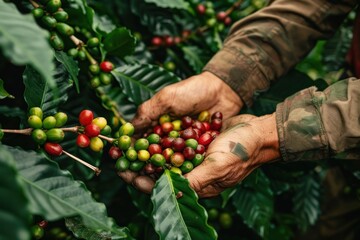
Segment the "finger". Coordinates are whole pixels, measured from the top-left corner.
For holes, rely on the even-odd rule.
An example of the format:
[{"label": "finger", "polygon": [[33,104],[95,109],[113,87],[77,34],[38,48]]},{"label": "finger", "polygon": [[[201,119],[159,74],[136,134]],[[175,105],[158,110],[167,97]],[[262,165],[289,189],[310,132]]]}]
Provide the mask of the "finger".
[{"label": "finger", "polygon": [[133,182],[133,186],[139,190],[145,193],[150,194],[151,194],[152,190],[154,187],[155,183],[153,179],[147,176],[139,176],[135,178]]},{"label": "finger", "polygon": [[198,196],[201,198],[207,198],[214,197],[220,194],[224,189],[216,186],[212,184],[211,184],[197,192]]},{"label": "finger", "polygon": [[116,173],[128,184],[131,184],[138,175],[138,173],[128,170],[125,171]]}]

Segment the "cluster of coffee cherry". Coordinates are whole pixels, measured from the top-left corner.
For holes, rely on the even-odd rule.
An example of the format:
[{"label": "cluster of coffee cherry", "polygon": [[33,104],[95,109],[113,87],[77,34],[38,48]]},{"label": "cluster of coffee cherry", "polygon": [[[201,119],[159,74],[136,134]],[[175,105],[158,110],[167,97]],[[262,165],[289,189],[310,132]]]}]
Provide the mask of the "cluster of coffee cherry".
[{"label": "cluster of coffee cherry", "polygon": [[195,119],[189,116],[173,119],[167,114],[162,115],[159,119],[158,124],[142,137],[132,141],[131,137],[134,132],[134,128],[131,123],[126,123],[120,127],[119,134],[118,145],[110,148],[109,153],[110,157],[117,160],[115,165],[118,171],[123,171],[130,170],[135,172],[139,172],[153,176],[159,176],[165,167],[177,173],[182,174],[188,173],[195,167],[202,163],[207,147],[219,133],[222,126],[222,112],[216,112],[211,115],[208,111],[203,111]]}]

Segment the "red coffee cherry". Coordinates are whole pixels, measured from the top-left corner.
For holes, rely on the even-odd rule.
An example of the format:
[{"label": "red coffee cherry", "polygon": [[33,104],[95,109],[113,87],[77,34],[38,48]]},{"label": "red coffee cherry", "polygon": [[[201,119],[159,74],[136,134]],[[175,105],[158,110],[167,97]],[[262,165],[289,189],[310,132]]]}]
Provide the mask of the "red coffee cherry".
[{"label": "red coffee cherry", "polygon": [[163,133],[167,134],[171,132],[174,128],[174,124],[173,126],[172,122],[165,122],[161,124],[161,126]]},{"label": "red coffee cherry", "polygon": [[181,125],[183,129],[184,129],[188,128],[192,126],[193,120],[190,116],[184,116],[183,118],[182,116],[181,122],[182,120],[182,124]]},{"label": "red coffee cherry", "polygon": [[198,4],[196,8],[196,10],[199,14],[203,15],[206,11],[206,7],[202,4]]},{"label": "red coffee cherry", "polygon": [[185,140],[183,138],[177,137],[179,138],[175,138],[172,143],[172,149],[176,152],[182,152],[186,145],[185,144]]},{"label": "red coffee cherry", "polygon": [[210,144],[213,139],[213,138],[210,134],[206,132],[206,133],[203,134],[199,137],[198,142],[200,144],[206,146]]},{"label": "red coffee cherry", "polygon": [[149,151],[150,155],[153,155],[157,153],[162,153],[162,148],[159,144],[153,143],[154,144],[150,144],[147,150]]},{"label": "red coffee cherry", "polygon": [[218,112],[214,112],[211,117],[211,120],[216,119],[214,118],[223,119],[223,116],[221,112],[217,111]]},{"label": "red coffee cherry", "polygon": [[82,147],[80,148],[85,148],[89,146],[90,144],[90,139],[87,135],[83,134],[79,134],[76,139],[76,142],[77,146]]},{"label": "red coffee cherry", "polygon": [[183,151],[184,158],[187,160],[192,160],[194,158],[196,153],[194,149],[190,147],[185,147]]},{"label": "red coffee cherry", "polygon": [[201,154],[205,153],[206,148],[205,147],[204,145],[200,144],[198,144],[195,150],[195,151],[197,154]]},{"label": "red coffee cherry", "polygon": [[86,126],[90,124],[91,124],[92,121],[94,117],[93,112],[90,110],[82,110],[79,115],[79,122],[82,126]]},{"label": "red coffee cherry", "polygon": [[181,132],[180,136],[184,139],[186,140],[187,139],[192,139],[190,138],[196,139],[197,132],[196,134],[195,130],[191,127],[187,128]]},{"label": "red coffee cherry", "polygon": [[108,61],[104,61],[100,63],[100,67],[101,71],[108,73],[112,71],[114,68],[114,66],[112,62]]},{"label": "red coffee cherry", "polygon": [[47,153],[54,156],[60,156],[62,154],[62,150],[63,150],[60,144],[56,143],[55,143],[48,142],[44,144],[44,148]]},{"label": "red coffee cherry", "polygon": [[175,152],[175,153],[171,155],[170,160],[171,164],[176,167],[180,167],[184,162],[185,160],[184,155],[180,152]]},{"label": "red coffee cherry", "polygon": [[161,144],[162,148],[170,148],[172,147],[172,143],[174,140],[174,138],[170,137],[165,137],[161,139]]},{"label": "red coffee cherry", "polygon": [[151,42],[153,46],[161,46],[163,43],[163,41],[161,37],[156,37],[158,36],[154,37],[153,37]]},{"label": "red coffee cherry", "polygon": [[210,124],[211,125],[211,129],[217,131],[219,131],[221,129],[222,125],[222,120],[220,118],[216,118],[212,120]]},{"label": "red coffee cherry", "polygon": [[109,150],[109,152],[108,153],[111,159],[116,160],[122,156],[122,152],[121,149],[115,146],[112,146]]},{"label": "red coffee cherry", "polygon": [[218,21],[224,21],[227,16],[226,12],[225,11],[222,11],[218,12],[216,16]]},{"label": "red coffee cherry", "polygon": [[95,125],[97,124],[92,123],[90,124],[89,124],[85,127],[84,132],[87,136],[91,138],[93,137],[97,137],[100,133],[101,130],[100,130],[99,126]]}]

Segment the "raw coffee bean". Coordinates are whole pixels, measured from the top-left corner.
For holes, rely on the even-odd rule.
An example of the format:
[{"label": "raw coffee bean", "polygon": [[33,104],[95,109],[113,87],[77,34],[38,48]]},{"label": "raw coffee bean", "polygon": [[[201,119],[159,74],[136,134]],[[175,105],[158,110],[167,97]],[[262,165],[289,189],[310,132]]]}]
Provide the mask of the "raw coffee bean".
[{"label": "raw coffee bean", "polygon": [[46,130],[47,139],[48,141],[57,143],[62,141],[63,140],[65,135],[63,130],[59,128],[53,128],[51,129],[47,131]]},{"label": "raw coffee bean", "polygon": [[97,125],[100,129],[101,131],[107,124],[107,120],[103,117],[97,117],[93,119],[92,122],[93,124]]},{"label": "raw coffee bean", "polygon": [[100,68],[98,64],[93,64],[89,65],[89,70],[92,74],[96,75],[100,72]]},{"label": "raw coffee bean", "polygon": [[43,112],[41,108],[37,107],[33,107],[29,109],[28,114],[29,116],[34,115],[38,116],[40,119],[43,119]]},{"label": "raw coffee bean", "polygon": [[213,139],[213,138],[210,134],[206,132],[206,133],[203,134],[199,137],[198,142],[200,144],[205,146],[205,147],[210,144]]},{"label": "raw coffee bean", "polygon": [[195,150],[195,152],[201,154],[205,153],[206,148],[205,147],[204,145],[200,144],[198,144]]},{"label": "raw coffee bean", "polygon": [[46,10],[51,13],[56,13],[54,12],[58,11],[61,6],[62,5],[61,0],[51,0],[47,2],[46,6]]},{"label": "raw coffee bean", "polygon": [[101,135],[110,136],[112,131],[111,127],[108,125],[107,125],[102,129],[101,129],[100,133]]},{"label": "raw coffee bean", "polygon": [[171,122],[171,118],[169,114],[164,114],[160,116],[159,119],[159,124],[161,125],[166,122]]},{"label": "raw coffee bean", "polygon": [[186,140],[187,139],[195,139],[197,134],[196,134],[195,130],[191,127],[189,127],[187,128],[180,133],[182,134],[180,134],[182,138]]},{"label": "raw coffee bean", "polygon": [[63,40],[56,32],[52,32],[49,40],[51,45],[55,50],[60,51],[64,49],[64,44]]},{"label": "raw coffee bean", "polygon": [[160,167],[164,166],[165,162],[166,162],[165,157],[161,154],[155,154],[150,157],[150,162],[155,166]]},{"label": "raw coffee bean", "polygon": [[33,16],[38,19],[44,16],[44,10],[41,8],[34,8],[32,11]]},{"label": "raw coffee bean", "polygon": [[116,162],[115,167],[118,171],[122,172],[128,170],[130,166],[130,162],[126,157],[122,156],[123,157],[118,158]]},{"label": "raw coffee bean", "polygon": [[170,148],[172,147],[172,143],[174,140],[174,138],[170,137],[165,137],[161,139],[161,144],[162,148]]},{"label": "raw coffee bean", "polygon": [[99,126],[95,125],[97,124],[92,123],[87,125],[86,124],[84,131],[84,132],[87,136],[91,138],[93,137],[97,137],[100,133],[101,130],[100,130]]},{"label": "raw coffee bean", "polygon": [[199,112],[201,113],[199,114],[197,119],[201,122],[206,122],[210,120],[210,113],[207,111],[201,111],[203,112]]},{"label": "raw coffee bean", "polygon": [[190,147],[195,150],[197,149],[198,144],[197,140],[196,140],[192,138],[188,139],[185,140],[185,145],[188,147]]},{"label": "raw coffee bean", "polygon": [[168,135],[170,137],[176,138],[180,136],[180,133],[178,131],[174,130],[173,130],[169,132]]},{"label": "raw coffee bean", "polygon": [[223,119],[223,116],[221,112],[217,111],[218,112],[214,112],[211,117],[211,120],[216,119],[214,118]]},{"label": "raw coffee bean", "polygon": [[162,151],[162,155],[164,156],[167,163],[170,163],[170,158],[173,153],[174,155],[174,150],[171,148],[166,148]]},{"label": "raw coffee bean", "polygon": [[65,23],[64,23],[61,22],[56,24],[56,28],[59,33],[65,36],[70,36],[74,34],[74,28],[69,25]]},{"label": "raw coffee bean", "polygon": [[38,129],[42,128],[42,121],[40,117],[39,119],[39,117],[35,115],[32,115],[28,117],[28,123],[31,128]]},{"label": "raw coffee bean", "polygon": [[94,37],[90,38],[87,42],[87,46],[91,48],[97,47],[98,46],[100,42],[98,38],[97,37]]},{"label": "raw coffee bean", "polygon": [[138,172],[143,169],[144,165],[145,167],[145,162],[141,161],[133,161],[135,162],[130,162],[130,164],[129,168],[131,171]]},{"label": "raw coffee bean", "polygon": [[122,156],[122,152],[121,149],[115,146],[112,146],[109,150],[109,152],[108,153],[111,159],[115,160]]},{"label": "raw coffee bean", "polygon": [[153,155],[157,153],[162,153],[162,149],[160,145],[155,143],[151,143],[153,144],[150,144],[147,150],[149,151],[150,155]]},{"label": "raw coffee bean", "polygon": [[66,113],[62,112],[57,112],[54,116],[56,120],[56,125],[54,126],[58,128],[61,127],[65,125],[68,119],[68,117]]},{"label": "raw coffee bean", "polygon": [[109,85],[112,81],[112,75],[109,73],[101,72],[99,76],[101,83],[105,85]]},{"label": "raw coffee bean", "polygon": [[100,67],[101,71],[106,72],[104,73],[108,73],[111,72],[114,68],[114,66],[112,62],[108,61],[104,61],[100,63]]},{"label": "raw coffee bean", "polygon": [[55,156],[59,156],[61,155],[63,150],[62,149],[61,145],[57,143],[53,143],[47,142],[44,145],[44,150],[49,154]]},{"label": "raw coffee bean", "polygon": [[183,153],[185,159],[188,160],[192,160],[195,156],[196,153],[194,149],[190,147],[185,147],[182,153]]},{"label": "raw coffee bean", "polygon": [[90,144],[90,139],[87,135],[83,134],[79,134],[76,139],[76,142],[77,146],[82,147],[80,148],[85,148],[89,146]]},{"label": "raw coffee bean", "polygon": [[183,154],[179,152],[175,152],[175,153],[171,155],[170,160],[171,164],[176,167],[179,167],[184,163],[185,159]]},{"label": "raw coffee bean", "polygon": [[195,156],[192,160],[192,164],[193,162],[194,167],[196,167],[202,163],[204,159],[204,155],[199,153],[195,154]]},{"label": "raw coffee bean", "polygon": [[176,137],[172,143],[172,149],[176,152],[182,152],[185,147],[185,140],[182,138],[178,137],[177,139]]},{"label": "raw coffee bean", "polygon": [[141,150],[138,151],[138,160],[146,162],[148,159],[149,161],[150,155],[149,151],[141,149]]},{"label": "raw coffee bean", "polygon": [[174,127],[172,123],[170,122],[165,122],[161,124],[161,127],[164,134],[169,134],[173,129],[174,131]]},{"label": "raw coffee bean", "polygon": [[203,125],[205,129],[205,131],[209,131],[211,128],[211,126],[209,122],[202,122]]},{"label": "raw coffee bean", "polygon": [[159,135],[155,133],[151,133],[147,138],[147,139],[149,142],[149,144],[155,144],[153,143],[157,144],[160,143],[161,138],[160,137]]},{"label": "raw coffee bean", "polygon": [[144,150],[148,149],[149,145],[149,141],[145,138],[140,138],[136,140],[134,144],[134,147],[136,151],[143,150]]},{"label": "raw coffee bean", "polygon": [[86,54],[84,50],[83,49],[79,49],[78,51],[78,55],[77,56],[79,60],[84,61],[86,58]]},{"label": "raw coffee bean", "polygon": [[79,122],[82,126],[85,126],[90,124],[94,118],[93,112],[90,110],[86,110],[86,109],[81,111],[78,118]]},{"label": "raw coffee bean", "polygon": [[159,135],[159,136],[163,136],[164,134],[163,130],[162,129],[161,125],[157,125],[153,127],[153,132]]},{"label": "raw coffee bean", "polygon": [[68,20],[69,16],[67,12],[63,10],[61,10],[59,9],[58,11],[53,14],[53,17],[59,22],[66,22]]},{"label": "raw coffee bean", "polygon": [[118,147],[122,150],[126,151],[131,145],[131,138],[127,135],[123,135],[119,137],[118,143]]},{"label": "raw coffee bean", "polygon": [[182,172],[180,168],[172,166],[170,169],[170,171],[180,175],[182,175]]},{"label": "raw coffee bean", "polygon": [[56,125],[56,118],[53,116],[49,116],[45,118],[44,117],[43,124],[43,128],[47,129],[51,129],[55,127]]},{"label": "raw coffee bean", "polygon": [[179,119],[172,121],[173,127],[174,125],[174,130],[176,131],[180,131],[182,128],[181,129],[182,121]]},{"label": "raw coffee bean", "polygon": [[91,77],[90,84],[92,88],[96,88],[100,86],[101,84],[100,78],[97,76],[96,76],[92,78]]},{"label": "raw coffee bean", "polygon": [[216,118],[212,120],[210,124],[211,124],[211,129],[217,131],[219,131],[221,129],[222,125],[222,120],[220,118]]},{"label": "raw coffee bean", "polygon": [[182,122],[181,127],[182,125],[183,130],[184,129],[188,128],[192,126],[193,120],[190,116],[183,116],[181,120]]},{"label": "raw coffee bean", "polygon": [[194,167],[192,162],[188,161],[183,161],[185,162],[181,165],[180,170],[183,171],[181,172],[185,174],[193,170]]},{"label": "raw coffee bean", "polygon": [[104,145],[103,141],[98,137],[92,137],[90,140],[90,149],[94,151],[95,152],[99,152],[103,149]]},{"label": "raw coffee bean", "polygon": [[78,50],[75,48],[70,48],[67,53],[68,55],[74,58],[77,58],[78,54]]},{"label": "raw coffee bean", "polygon": [[[41,129],[34,129],[31,134],[33,140],[37,143],[41,145],[45,143],[47,139],[46,133]],[[1,136],[1,132],[0,134]]]},{"label": "raw coffee bean", "polygon": [[138,159],[138,154],[136,150],[133,148],[131,147],[127,149],[125,153],[126,158],[130,161],[134,161]]},{"label": "raw coffee bean", "polygon": [[50,30],[56,27],[57,22],[55,18],[51,16],[47,15],[43,15],[45,16],[41,17],[41,22],[44,27]]},{"label": "raw coffee bean", "polygon": [[199,129],[201,133],[204,133],[206,130],[203,124],[199,120],[195,120],[192,125],[193,128],[198,129]]}]

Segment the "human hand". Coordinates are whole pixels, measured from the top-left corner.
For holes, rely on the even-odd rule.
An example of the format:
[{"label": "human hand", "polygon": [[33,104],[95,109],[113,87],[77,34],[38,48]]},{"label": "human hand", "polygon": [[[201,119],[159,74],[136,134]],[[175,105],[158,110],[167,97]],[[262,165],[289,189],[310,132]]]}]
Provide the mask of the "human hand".
[{"label": "human hand", "polygon": [[166,113],[175,116],[195,115],[205,110],[209,111],[211,114],[216,111],[221,111],[224,119],[226,119],[237,114],[243,106],[243,102],[239,96],[224,82],[212,73],[208,72],[203,72],[203,73],[189,78],[180,82],[165,87],[157,93],[150,99],[139,106],[135,117],[132,122],[137,131],[141,131],[157,123],[160,116]]},{"label": "human hand", "polygon": [[[275,114],[260,117],[256,117],[252,115],[239,115],[224,121],[221,134],[210,144],[207,150],[205,160],[188,174],[184,175],[189,181],[192,188],[197,192],[200,197],[208,197],[215,196],[225,189],[235,185],[242,180],[256,168],[265,163],[276,159],[280,157],[278,138],[276,126]],[[150,194],[155,183],[154,180],[147,176],[140,176],[136,173],[131,171],[119,172],[119,174],[127,183],[134,185],[137,189]]]}]

